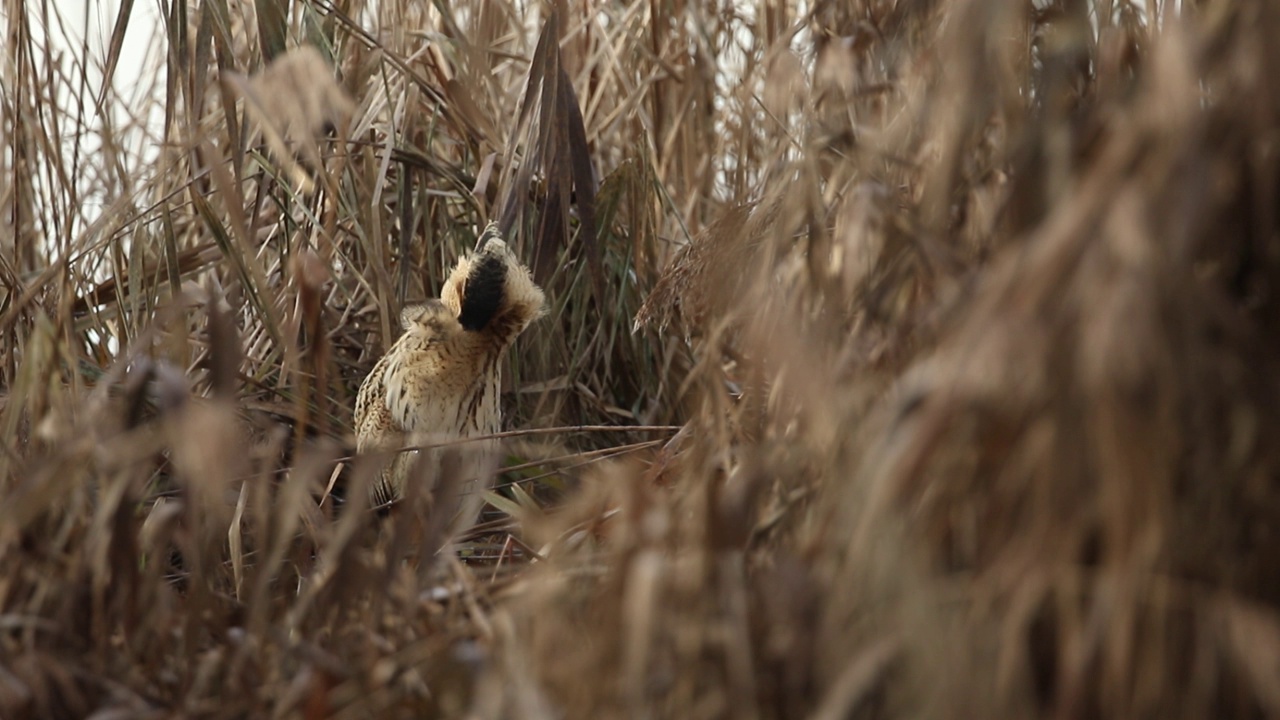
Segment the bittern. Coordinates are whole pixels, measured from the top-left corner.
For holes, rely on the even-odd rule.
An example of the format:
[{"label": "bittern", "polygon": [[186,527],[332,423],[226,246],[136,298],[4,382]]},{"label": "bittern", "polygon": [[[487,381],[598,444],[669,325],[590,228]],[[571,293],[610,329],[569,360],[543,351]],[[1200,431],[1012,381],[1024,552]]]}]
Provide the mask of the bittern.
[{"label": "bittern", "polygon": [[[406,307],[400,315],[404,332],[364,381],[359,392],[355,412],[357,450],[361,453],[495,434],[501,430],[500,388],[502,359],[515,340],[543,311],[544,297],[528,271],[502,239],[493,222],[483,231],[475,252],[462,257],[445,282],[440,298]],[[459,445],[462,456],[457,522],[472,522],[480,510],[480,495],[496,468],[498,440],[488,439]],[[373,488],[372,499],[376,506],[404,497],[414,454],[399,452],[382,471]],[[448,498],[435,497],[433,502],[449,502]]]}]

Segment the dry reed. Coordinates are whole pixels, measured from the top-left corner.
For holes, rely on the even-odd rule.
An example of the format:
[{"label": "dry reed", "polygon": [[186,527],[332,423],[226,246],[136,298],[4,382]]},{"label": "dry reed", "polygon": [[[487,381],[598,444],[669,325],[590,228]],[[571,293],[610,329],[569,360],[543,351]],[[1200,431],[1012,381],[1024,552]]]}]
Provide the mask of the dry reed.
[{"label": "dry reed", "polygon": [[[1278,364],[1280,7],[1244,1],[1010,0],[700,3],[305,2],[163,2],[158,72],[124,93],[110,83],[135,9],[125,2],[104,49],[55,50],[56,6],[4,5],[0,112],[0,717],[958,717],[1280,717],[1280,524]],[[428,497],[415,497],[381,523],[362,504],[379,459],[350,456],[353,392],[393,338],[400,306],[428,296],[488,218],[502,219],[541,274],[551,312],[518,343],[505,371],[508,463],[483,524],[449,545]],[[297,44],[310,46],[303,85],[262,70]]]}]

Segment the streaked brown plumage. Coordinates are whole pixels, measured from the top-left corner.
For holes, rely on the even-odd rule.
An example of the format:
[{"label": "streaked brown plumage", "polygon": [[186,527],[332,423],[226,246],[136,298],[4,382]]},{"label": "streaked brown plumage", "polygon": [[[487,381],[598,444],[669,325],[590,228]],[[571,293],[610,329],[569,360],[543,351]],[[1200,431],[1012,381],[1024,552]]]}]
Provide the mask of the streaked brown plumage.
[{"label": "streaked brown plumage", "polygon": [[[440,299],[405,308],[400,316],[404,332],[365,380],[358,395],[355,413],[357,449],[361,453],[440,441],[493,434],[502,430],[500,405],[501,359],[518,335],[542,313],[544,298],[529,273],[500,238],[495,224],[491,224],[484,230],[476,253],[463,257],[445,282]],[[492,472],[497,450],[496,440],[464,444],[458,518],[464,522],[473,520],[480,507],[479,494]],[[373,501],[378,505],[403,496],[414,453],[399,453],[382,472],[374,489]]]}]

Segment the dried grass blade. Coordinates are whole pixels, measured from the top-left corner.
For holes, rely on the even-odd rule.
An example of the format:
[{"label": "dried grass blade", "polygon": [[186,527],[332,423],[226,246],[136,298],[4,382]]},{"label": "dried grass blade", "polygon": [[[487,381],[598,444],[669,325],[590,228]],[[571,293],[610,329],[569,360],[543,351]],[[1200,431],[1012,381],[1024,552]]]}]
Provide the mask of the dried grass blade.
[{"label": "dried grass blade", "polygon": [[269,63],[278,56],[284,53],[286,49],[287,25],[287,16],[290,3],[285,0],[254,0],[257,20],[261,52],[265,63]]},{"label": "dried grass blade", "polygon": [[97,107],[102,108],[112,84],[132,12],[134,0],[122,0],[119,8],[109,44],[106,62],[103,72],[102,86],[96,101]]}]

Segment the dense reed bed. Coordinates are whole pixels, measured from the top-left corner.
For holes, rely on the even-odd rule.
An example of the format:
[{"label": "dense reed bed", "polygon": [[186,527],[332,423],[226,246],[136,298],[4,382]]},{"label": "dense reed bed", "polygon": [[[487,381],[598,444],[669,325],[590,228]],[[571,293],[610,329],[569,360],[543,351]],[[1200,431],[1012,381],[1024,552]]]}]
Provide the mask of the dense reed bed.
[{"label": "dense reed bed", "polygon": [[[952,718],[1280,718],[1280,154],[1280,5],[1242,0],[1011,0],[688,3],[193,0],[161,3],[155,33],[139,30],[141,6],[125,3],[101,46],[58,39],[59,4],[5,3],[0,87],[0,717]],[[489,219],[499,219],[547,292],[549,313],[521,338],[505,367],[506,465],[480,524],[459,538],[442,537],[440,513],[420,494],[381,520],[362,501],[380,458],[352,457],[353,393],[396,334],[400,306],[438,293],[448,269]],[[124,43],[150,42],[152,64],[136,79],[115,74]]]}]

